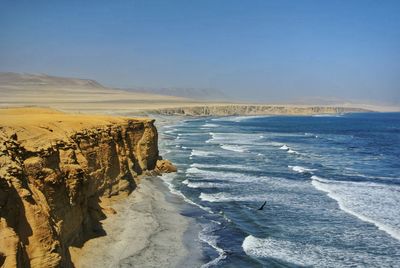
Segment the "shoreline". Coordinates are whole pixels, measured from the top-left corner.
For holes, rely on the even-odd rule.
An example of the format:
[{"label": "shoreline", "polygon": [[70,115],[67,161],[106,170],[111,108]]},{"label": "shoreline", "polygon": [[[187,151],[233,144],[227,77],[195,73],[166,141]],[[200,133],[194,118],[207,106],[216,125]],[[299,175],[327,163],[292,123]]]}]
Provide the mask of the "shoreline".
[{"label": "shoreline", "polygon": [[129,196],[115,202],[111,205],[117,214],[111,215],[101,222],[106,235],[89,240],[80,248],[71,248],[71,254],[73,262],[77,268],[96,267],[159,267],[160,263],[165,267],[199,267],[205,263],[201,243],[198,237],[199,227],[194,218],[183,215],[192,208],[178,196],[172,194],[160,177],[148,177],[143,179],[136,189]]},{"label": "shoreline", "polygon": [[[153,119],[69,114],[47,108],[1,109],[0,196],[0,210],[1,214],[0,232],[5,238],[0,245],[0,264],[12,267],[29,262],[31,266],[66,267],[158,267],[199,267],[206,262],[203,252],[203,244],[199,239],[200,226],[197,222],[198,211],[179,197],[170,192],[164,180],[158,175],[170,172],[175,169],[167,159],[160,159],[158,144],[158,132]],[[166,119],[159,122],[165,125],[173,124],[172,120]],[[32,233],[25,241],[25,229]],[[15,222],[18,215],[24,220]],[[21,244],[24,248],[11,246]]]},{"label": "shoreline", "polygon": [[[174,171],[175,167],[167,160],[161,160],[159,156],[157,134],[153,119],[69,114],[47,108],[22,108],[20,109],[0,109],[0,148],[0,232],[3,239],[0,244],[0,266],[13,267],[17,266],[48,267],[73,267],[69,247],[80,247],[89,239],[106,234],[102,227],[102,221],[106,215],[115,213],[114,209],[105,206],[109,204],[108,200],[115,200],[114,196],[125,196],[136,188],[141,179],[147,175],[151,176]],[[141,226],[157,229],[158,223],[153,220],[148,225]],[[120,225],[126,227],[128,234],[130,226],[122,221]],[[79,250],[75,250],[71,255],[79,256]],[[136,224],[140,224],[148,219],[143,218]],[[140,232],[138,228],[136,236],[140,237]],[[115,256],[122,255],[116,250]]]}]

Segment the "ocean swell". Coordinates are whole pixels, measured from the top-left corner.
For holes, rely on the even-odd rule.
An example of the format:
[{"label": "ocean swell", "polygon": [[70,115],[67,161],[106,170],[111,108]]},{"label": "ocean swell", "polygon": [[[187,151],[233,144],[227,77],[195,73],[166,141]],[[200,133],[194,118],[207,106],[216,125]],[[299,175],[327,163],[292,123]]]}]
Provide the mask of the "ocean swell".
[{"label": "ocean swell", "polygon": [[400,203],[400,188],[396,186],[373,183],[361,182],[343,182],[327,180],[316,176],[312,176],[312,185],[317,189],[321,191],[326,192],[329,197],[337,201],[340,209],[358,218],[363,221],[373,224],[379,229],[385,232],[394,238],[400,241],[400,211],[398,207]]}]

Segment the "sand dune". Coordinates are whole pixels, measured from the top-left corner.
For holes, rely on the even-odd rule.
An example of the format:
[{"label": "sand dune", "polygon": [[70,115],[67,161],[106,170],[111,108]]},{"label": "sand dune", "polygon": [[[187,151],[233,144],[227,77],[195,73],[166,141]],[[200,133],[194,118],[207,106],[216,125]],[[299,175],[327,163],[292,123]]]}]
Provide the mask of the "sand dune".
[{"label": "sand dune", "polygon": [[95,81],[91,80],[70,78],[63,78],[44,75],[14,74],[16,73],[2,73],[0,76],[0,107],[27,106],[43,106],[68,111],[94,113],[102,113],[106,110],[112,110],[117,112],[122,112],[142,109],[148,107],[155,107],[177,103],[185,103],[189,100],[182,98],[152,94],[129,92],[108,88],[101,85]]},{"label": "sand dune", "polygon": [[[179,97],[148,93],[127,91],[116,89],[106,87],[93,80],[87,79],[67,78],[44,75],[40,75],[9,73],[0,73],[0,107],[12,107],[31,106],[48,107],[70,112],[97,114],[134,115],[169,109],[190,108],[198,109],[204,107],[212,107],[211,111],[219,111],[215,114],[222,115],[234,115],[238,111],[256,110],[261,112],[255,114],[264,114],[271,110],[276,114],[309,114],[314,113],[322,107],[329,107],[334,109],[325,109],[326,112],[335,112],[337,107],[344,108],[340,111],[355,111],[351,108],[357,108],[369,110],[380,111],[396,110],[396,107],[390,107],[346,104],[330,105],[306,105],[282,104],[238,103],[220,101],[215,102]],[[273,107],[283,107],[286,109],[276,109]],[[251,109],[245,108],[249,106],[253,107]],[[234,108],[226,109],[227,106]],[[188,114],[197,114],[189,112]]]}]

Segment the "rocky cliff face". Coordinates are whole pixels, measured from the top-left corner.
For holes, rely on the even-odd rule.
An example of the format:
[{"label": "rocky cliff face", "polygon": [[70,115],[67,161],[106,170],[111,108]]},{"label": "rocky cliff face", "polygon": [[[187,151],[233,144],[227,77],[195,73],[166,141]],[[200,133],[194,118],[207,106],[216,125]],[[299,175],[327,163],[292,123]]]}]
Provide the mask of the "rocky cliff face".
[{"label": "rocky cliff face", "polygon": [[210,105],[198,106],[184,107],[160,109],[152,111],[150,112],[155,114],[170,115],[206,116],[219,116],[242,115],[299,115],[322,114],[331,114],[349,112],[358,112],[367,111],[367,110],[355,108],[336,107],[318,106],[311,106],[307,107],[303,106],[295,107],[297,106],[256,105],[249,105],[233,104],[231,105]]},{"label": "rocky cliff face", "polygon": [[[48,143],[42,141],[41,146],[28,146],[27,138],[20,138],[18,133],[26,137],[26,130],[17,127],[9,128],[1,125],[0,132],[0,267],[73,267],[69,251],[70,246],[79,246],[88,239],[104,234],[99,221],[105,217],[100,200],[121,193],[128,193],[135,189],[141,174],[151,174],[171,170],[168,161],[159,159],[157,143],[157,132],[152,120],[123,120],[118,123],[109,123],[87,129],[83,126],[72,132],[64,132],[65,136],[56,140],[50,138]],[[46,124],[38,126],[53,134],[56,130]],[[38,134],[30,130],[32,136]],[[17,132],[11,133],[11,129]]]}]

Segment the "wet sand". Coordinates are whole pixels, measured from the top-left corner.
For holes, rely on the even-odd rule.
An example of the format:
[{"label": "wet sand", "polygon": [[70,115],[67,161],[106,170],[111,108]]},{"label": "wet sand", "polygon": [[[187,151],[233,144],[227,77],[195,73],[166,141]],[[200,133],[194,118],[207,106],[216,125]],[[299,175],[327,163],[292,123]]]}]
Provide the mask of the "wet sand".
[{"label": "wet sand", "polygon": [[171,194],[159,177],[149,177],[142,180],[138,187],[131,195],[113,204],[112,208],[118,213],[108,216],[102,223],[107,235],[89,240],[81,249],[71,248],[72,258],[76,267],[185,267],[200,267],[204,262],[202,254],[201,243],[198,238],[199,227],[192,218],[181,215],[186,210],[190,210],[189,206],[179,197]]}]

